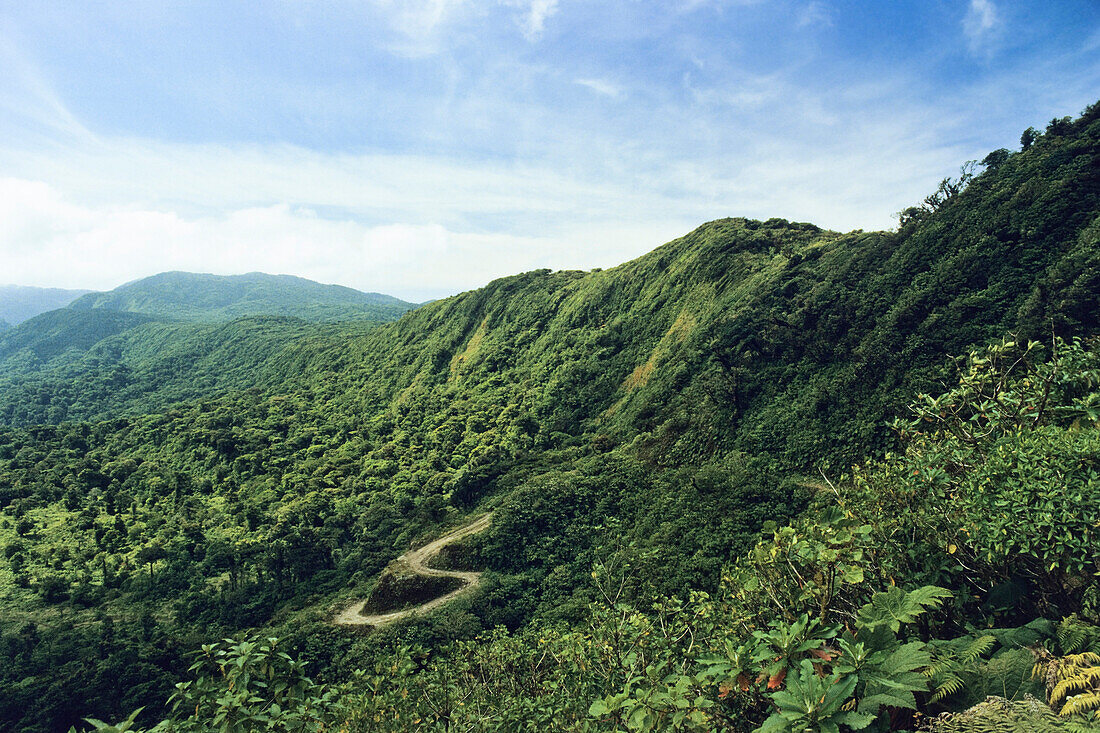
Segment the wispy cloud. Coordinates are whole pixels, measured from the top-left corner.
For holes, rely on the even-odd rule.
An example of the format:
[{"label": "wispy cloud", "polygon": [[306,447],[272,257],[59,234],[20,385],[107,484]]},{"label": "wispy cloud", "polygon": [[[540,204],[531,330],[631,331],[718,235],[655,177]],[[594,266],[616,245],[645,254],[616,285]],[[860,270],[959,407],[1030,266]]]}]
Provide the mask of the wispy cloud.
[{"label": "wispy cloud", "polygon": [[494,11],[515,12],[514,20],[523,38],[532,42],[538,40],[545,31],[547,21],[558,12],[558,0],[496,0],[492,3],[477,2],[473,0],[366,0],[367,4],[387,26],[392,35],[386,46],[400,55],[416,57],[434,55],[447,49],[457,28],[464,25],[483,26],[492,23]]},{"label": "wispy cloud", "polygon": [[558,11],[558,0],[523,0],[519,2],[508,2],[513,5],[517,4],[524,10],[520,20],[520,28],[525,38],[532,41],[536,39],[544,32],[546,21]]},{"label": "wispy cloud", "polygon": [[0,110],[6,118],[9,125],[19,124],[32,125],[38,130],[40,135],[59,134],[86,139],[92,138],[91,133],[80,123],[41,75],[36,67],[28,61],[11,40],[0,33],[0,66],[3,70],[4,79],[0,84]]},{"label": "wispy cloud", "polygon": [[801,7],[797,13],[797,26],[801,28],[809,27],[816,28],[833,26],[832,13],[826,3],[815,0]]},{"label": "wispy cloud", "polygon": [[613,98],[621,98],[624,94],[621,87],[609,81],[603,79],[589,78],[577,78],[574,83],[585,87],[599,94]]},{"label": "wispy cloud", "polygon": [[1082,51],[1087,53],[1100,49],[1100,29],[1098,29],[1088,37],[1082,47]]},{"label": "wispy cloud", "polygon": [[392,35],[388,45],[391,50],[401,55],[415,57],[433,55],[443,49],[447,27],[468,5],[467,0],[367,0],[367,5],[375,10],[388,25]]},{"label": "wispy cloud", "polygon": [[968,11],[963,20],[962,26],[971,53],[977,55],[989,55],[995,50],[995,46],[1002,34],[1004,22],[998,9],[991,0],[971,0]]}]

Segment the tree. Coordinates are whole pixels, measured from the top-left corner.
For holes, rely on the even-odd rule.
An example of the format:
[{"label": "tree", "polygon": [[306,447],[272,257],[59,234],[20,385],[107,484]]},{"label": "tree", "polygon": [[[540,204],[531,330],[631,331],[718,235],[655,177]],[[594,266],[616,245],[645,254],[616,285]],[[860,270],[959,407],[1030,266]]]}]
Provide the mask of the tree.
[{"label": "tree", "polygon": [[1006,162],[1011,155],[1011,151],[1005,148],[1000,148],[991,152],[981,161],[981,165],[985,166],[988,170],[995,170]]},{"label": "tree", "polygon": [[1028,127],[1022,134],[1020,140],[1022,150],[1028,150],[1040,136],[1040,133],[1033,127]]}]

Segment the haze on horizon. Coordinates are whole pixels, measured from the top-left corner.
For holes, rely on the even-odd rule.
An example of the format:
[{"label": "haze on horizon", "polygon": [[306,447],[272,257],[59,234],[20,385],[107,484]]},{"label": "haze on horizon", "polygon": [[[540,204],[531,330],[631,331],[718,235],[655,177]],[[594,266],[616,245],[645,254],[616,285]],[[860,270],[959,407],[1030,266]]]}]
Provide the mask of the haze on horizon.
[{"label": "haze on horizon", "polygon": [[919,200],[962,163],[1000,147],[1016,148],[1022,128],[1081,111],[1100,90],[1100,6],[1090,0],[846,3],[821,0],[618,0],[285,0],[259,5],[197,1],[169,5],[98,1],[6,4],[0,16],[0,283],[104,290],[160,271],[285,273],[419,302],[476,287],[493,278],[539,267],[583,269],[614,266],[716,217],[786,218],[840,230],[892,227],[892,213]]}]

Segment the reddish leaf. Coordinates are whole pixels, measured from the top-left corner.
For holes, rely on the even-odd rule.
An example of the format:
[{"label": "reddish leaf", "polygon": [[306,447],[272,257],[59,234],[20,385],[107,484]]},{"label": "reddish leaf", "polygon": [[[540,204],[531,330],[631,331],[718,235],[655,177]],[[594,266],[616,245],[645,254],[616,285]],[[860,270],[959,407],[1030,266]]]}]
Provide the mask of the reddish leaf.
[{"label": "reddish leaf", "polygon": [[785,667],[775,674],[768,680],[767,689],[772,690],[779,688],[782,685],[787,673],[787,669]]}]

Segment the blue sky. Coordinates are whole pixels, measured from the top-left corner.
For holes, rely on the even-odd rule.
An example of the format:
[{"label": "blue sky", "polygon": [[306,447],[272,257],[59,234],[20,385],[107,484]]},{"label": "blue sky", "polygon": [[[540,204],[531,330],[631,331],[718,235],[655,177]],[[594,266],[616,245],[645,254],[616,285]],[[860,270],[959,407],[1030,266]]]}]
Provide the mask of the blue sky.
[{"label": "blue sky", "polygon": [[725,216],[784,217],[842,230],[891,227],[893,212],[919,200],[962,163],[999,147],[1016,147],[1023,128],[1079,112],[1100,95],[1100,5],[1093,0],[1046,2],[995,0],[848,2],[821,0],[403,0],[272,0],[268,2],[85,2],[4,3],[0,21],[0,282],[103,289],[165,269],[285,272],[419,300],[480,286],[492,278],[528,269],[609,267],[638,255],[709,220]]}]

